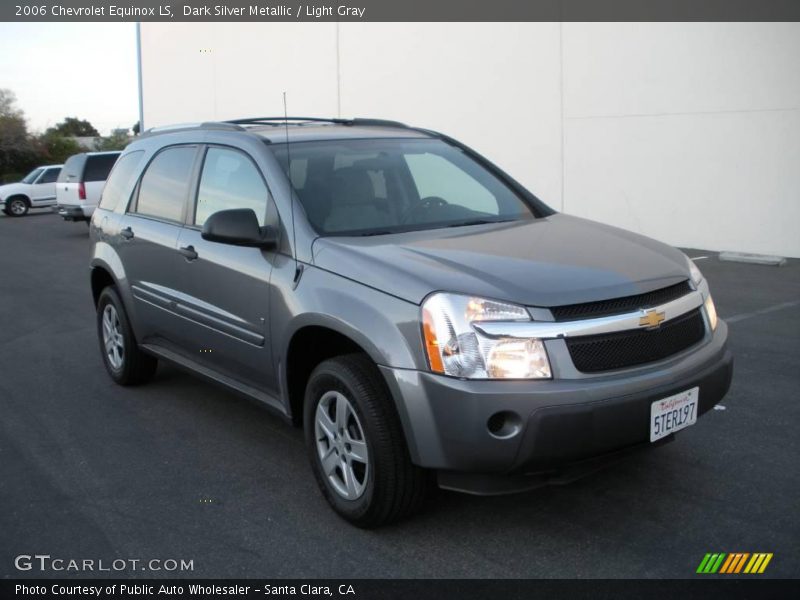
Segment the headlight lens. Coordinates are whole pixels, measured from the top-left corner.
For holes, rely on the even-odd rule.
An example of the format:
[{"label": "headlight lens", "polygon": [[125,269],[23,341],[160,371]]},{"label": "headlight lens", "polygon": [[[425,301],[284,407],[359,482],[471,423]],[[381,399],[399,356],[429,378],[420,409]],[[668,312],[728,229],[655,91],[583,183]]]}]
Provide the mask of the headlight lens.
[{"label": "headlight lens", "polygon": [[713,300],[710,294],[706,298],[704,302],[705,309],[708,316],[710,326],[712,331],[716,329],[718,321],[717,313],[715,307]]},{"label": "headlight lens", "polygon": [[531,317],[524,307],[503,302],[454,294],[436,293],[427,298],[422,307],[422,324],[428,362],[432,371],[456,377],[476,379],[539,379],[551,377],[551,371],[543,341],[536,338],[490,338],[479,333],[471,324],[483,321],[530,321]]}]

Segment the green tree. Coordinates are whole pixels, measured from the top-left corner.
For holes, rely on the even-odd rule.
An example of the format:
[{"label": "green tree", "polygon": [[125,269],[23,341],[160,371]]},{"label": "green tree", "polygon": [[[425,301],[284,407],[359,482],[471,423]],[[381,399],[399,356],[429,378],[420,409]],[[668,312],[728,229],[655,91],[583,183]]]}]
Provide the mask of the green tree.
[{"label": "green tree", "polygon": [[46,133],[55,134],[63,136],[90,137],[98,137],[99,133],[89,121],[80,119],[76,117],[66,117],[63,121],[55,126],[48,129]]},{"label": "green tree", "polygon": [[126,129],[115,129],[110,136],[102,138],[96,145],[97,149],[100,151],[107,151],[122,150],[127,146],[130,141],[130,138]]},{"label": "green tree", "polygon": [[132,126],[131,131],[132,131],[134,136],[138,136],[141,132],[141,126],[140,121],[138,121]]},{"label": "green tree", "polygon": [[16,98],[13,92],[7,89],[0,89],[0,178],[5,179],[7,174],[25,172],[34,166],[37,160],[36,154],[28,132],[24,114],[16,105]]},{"label": "green tree", "polygon": [[7,117],[18,117],[22,118],[24,116],[21,110],[16,107],[16,96],[11,90],[5,89],[0,89],[0,116]]},{"label": "green tree", "polygon": [[85,150],[71,137],[67,137],[50,132],[47,132],[36,138],[35,145],[41,164],[62,164],[71,156],[79,153]]}]

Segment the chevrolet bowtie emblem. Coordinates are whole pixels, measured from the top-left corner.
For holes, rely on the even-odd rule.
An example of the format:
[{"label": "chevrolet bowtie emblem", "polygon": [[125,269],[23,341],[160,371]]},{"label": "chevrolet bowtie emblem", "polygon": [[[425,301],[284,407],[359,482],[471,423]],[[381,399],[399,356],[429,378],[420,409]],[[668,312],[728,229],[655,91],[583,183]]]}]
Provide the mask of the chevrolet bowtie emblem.
[{"label": "chevrolet bowtie emblem", "polygon": [[645,312],[643,316],[640,317],[639,324],[640,326],[654,328],[659,327],[661,323],[665,320],[665,312],[657,312],[654,308]]}]

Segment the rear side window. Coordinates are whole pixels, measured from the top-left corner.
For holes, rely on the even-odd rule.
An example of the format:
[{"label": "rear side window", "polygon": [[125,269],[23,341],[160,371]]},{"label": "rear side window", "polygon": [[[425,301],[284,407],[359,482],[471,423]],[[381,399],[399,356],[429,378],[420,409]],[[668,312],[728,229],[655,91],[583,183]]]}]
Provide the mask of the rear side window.
[{"label": "rear side window", "polygon": [[102,193],[99,207],[108,210],[114,210],[124,196],[126,200],[130,196],[131,184],[137,172],[144,151],[140,150],[125,155],[119,159],[110,174]]},{"label": "rear side window", "polygon": [[52,169],[47,169],[40,179],[39,179],[38,183],[42,184],[55,182],[59,176],[61,169],[57,168],[50,168]]},{"label": "rear side window", "polygon": [[260,225],[264,226],[267,204],[268,190],[255,164],[244,154],[238,151],[228,149],[211,147],[207,152],[205,159],[197,197],[197,204],[194,225],[202,226],[207,218],[216,212],[227,209],[250,208],[255,212]]},{"label": "rear side window", "polygon": [[135,212],[142,215],[172,221],[182,221],[184,209],[188,196],[191,175],[197,147],[191,146],[180,146],[168,148],[160,152],[149,164],[141,180]]},{"label": "rear side window", "polygon": [[60,182],[76,182],[80,181],[83,172],[83,168],[86,160],[86,154],[81,153],[71,156],[66,162],[63,167],[57,181]]},{"label": "rear side window", "polygon": [[83,182],[90,182],[105,181],[120,154],[114,154],[92,155],[88,156],[83,176]]}]

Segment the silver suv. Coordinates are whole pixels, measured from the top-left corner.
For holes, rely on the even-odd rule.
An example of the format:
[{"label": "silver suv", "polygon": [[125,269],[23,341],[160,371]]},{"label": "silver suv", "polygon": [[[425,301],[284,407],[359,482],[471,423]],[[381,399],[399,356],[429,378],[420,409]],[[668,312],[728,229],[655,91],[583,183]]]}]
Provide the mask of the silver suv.
[{"label": "silver suv", "polygon": [[158,360],[167,360],[264,404],[296,426],[303,427],[312,470],[326,499],[341,516],[362,528],[384,524],[417,510],[433,486],[480,494],[507,493],[574,478],[630,450],[666,442],[719,402],[729,388],[733,368],[725,323],[718,319],[706,281],[691,261],[679,250],[636,234],[553,211],[496,166],[472,150],[442,134],[387,121],[260,118],[153,130],[128,146],[113,169],[92,222],[91,282],[102,358],[111,377],[122,386],[142,383],[153,377]]}]

